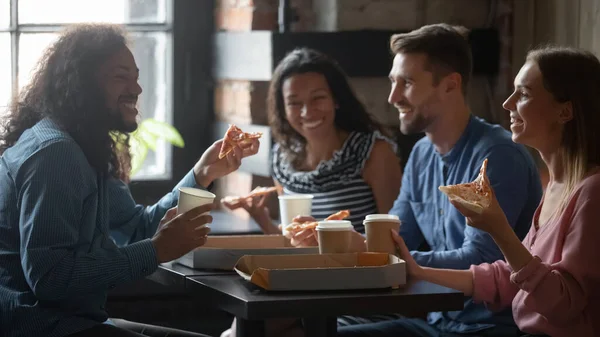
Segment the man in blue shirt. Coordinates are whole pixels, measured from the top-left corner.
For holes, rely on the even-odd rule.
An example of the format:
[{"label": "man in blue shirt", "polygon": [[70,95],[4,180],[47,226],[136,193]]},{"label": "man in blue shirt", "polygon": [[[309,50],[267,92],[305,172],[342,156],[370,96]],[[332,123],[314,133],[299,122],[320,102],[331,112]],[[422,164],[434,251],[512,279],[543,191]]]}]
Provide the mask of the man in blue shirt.
[{"label": "man in blue shirt", "polygon": [[[170,261],[205,243],[210,215],[202,215],[212,209],[212,205],[201,206],[175,217],[172,208],[177,205],[178,187],[185,186],[205,188],[214,180],[238,168],[243,157],[257,153],[259,143],[255,141],[243,150],[237,147],[226,158],[218,159],[221,141],[215,143],[205,152],[195,166],[174,189],[153,206],[147,207],[136,205],[127,186],[129,161],[128,147],[124,141],[137,126],[136,100],[142,91],[138,83],[138,70],[133,56],[127,47],[125,34],[119,27],[111,25],[81,25],[68,28],[46,52],[32,78],[32,82],[12,104],[0,135],[0,274],[0,336],[143,336],[130,330],[143,331],[132,322],[126,322],[129,330],[115,326],[108,318],[105,306],[107,290],[119,284],[145,277],[157,269],[158,263]],[[195,334],[144,325],[143,333],[152,335],[191,336]]]},{"label": "man in blue shirt", "polygon": [[[465,29],[444,24],[425,26],[409,33],[393,35],[390,45],[395,56],[389,78],[392,84],[389,100],[399,111],[400,128],[403,135],[424,132],[426,136],[417,142],[410,155],[405,169],[400,193],[390,213],[398,215],[402,222],[400,233],[418,264],[429,267],[457,269],[468,269],[472,264],[489,263],[504,257],[489,234],[464,224],[466,219],[449,203],[448,198],[438,190],[438,186],[470,182],[475,179],[484,159],[488,159],[488,176],[500,204],[517,235],[523,239],[529,229],[533,215],[542,195],[540,179],[532,157],[523,146],[513,143],[509,131],[472,116],[467,105],[466,94],[472,66],[470,49],[464,35]],[[461,335],[492,336],[507,336],[519,334],[509,309],[494,314],[481,305],[467,298],[463,311],[430,313],[426,320],[405,318],[338,328],[340,336],[457,336]],[[417,250],[425,244],[431,249],[427,251]]]}]

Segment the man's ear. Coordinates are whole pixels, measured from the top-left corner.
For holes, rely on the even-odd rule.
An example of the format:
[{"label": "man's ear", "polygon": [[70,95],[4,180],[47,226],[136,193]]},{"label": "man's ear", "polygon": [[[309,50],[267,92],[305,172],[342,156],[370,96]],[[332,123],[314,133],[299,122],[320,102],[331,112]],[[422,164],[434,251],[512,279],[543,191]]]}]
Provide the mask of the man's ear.
[{"label": "man's ear", "polygon": [[569,101],[564,103],[563,102],[561,110],[559,114],[559,121],[563,124],[567,123],[573,119],[573,108],[572,103],[573,102]]},{"label": "man's ear", "polygon": [[462,83],[462,79],[461,75],[455,72],[453,72],[445,77],[443,80],[445,86],[444,91],[447,93],[451,92],[455,90],[461,90]]}]

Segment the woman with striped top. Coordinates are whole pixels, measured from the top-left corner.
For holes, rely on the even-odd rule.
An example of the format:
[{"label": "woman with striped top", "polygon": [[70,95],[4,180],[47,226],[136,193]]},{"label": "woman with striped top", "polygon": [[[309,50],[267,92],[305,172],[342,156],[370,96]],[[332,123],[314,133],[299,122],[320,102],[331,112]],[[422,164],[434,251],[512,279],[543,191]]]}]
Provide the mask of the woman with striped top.
[{"label": "woman with striped top", "polygon": [[[354,93],[345,74],[335,61],[315,50],[300,48],[289,53],[279,64],[273,74],[268,96],[268,109],[269,121],[275,141],[272,158],[272,171],[275,184],[282,186],[284,194],[314,194],[312,210],[315,219],[322,219],[342,209],[350,210],[350,218],[357,232],[363,232],[362,221],[367,214],[388,212],[399,192],[402,173],[394,142],[382,134],[380,125],[373,120]],[[279,229],[271,221],[268,210],[264,205],[264,196],[234,204],[225,204],[230,208],[245,207],[266,233],[278,233]],[[305,245],[315,245],[316,241],[313,235],[304,242],[296,242]]]}]

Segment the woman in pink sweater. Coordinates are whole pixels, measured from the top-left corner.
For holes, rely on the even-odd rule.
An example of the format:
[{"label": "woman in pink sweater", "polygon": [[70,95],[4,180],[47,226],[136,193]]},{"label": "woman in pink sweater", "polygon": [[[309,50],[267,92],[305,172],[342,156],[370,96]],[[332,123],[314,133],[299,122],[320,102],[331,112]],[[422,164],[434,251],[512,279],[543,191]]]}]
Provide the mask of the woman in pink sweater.
[{"label": "woman in pink sweater", "polygon": [[499,309],[511,305],[516,323],[522,331],[531,334],[544,334],[552,336],[600,336],[600,150],[600,61],[590,53],[570,48],[550,47],[531,51],[515,80],[515,90],[502,106],[510,112],[512,140],[532,147],[539,151],[550,172],[550,180],[542,201],[534,216],[532,227],[523,242],[519,241],[494,197],[491,206],[479,215],[456,203],[452,203],[467,219],[467,224],[490,233],[507,259],[472,267],[468,270],[448,270],[419,267],[411,257],[404,243],[397,233],[393,234],[411,276],[460,290],[466,295]]}]

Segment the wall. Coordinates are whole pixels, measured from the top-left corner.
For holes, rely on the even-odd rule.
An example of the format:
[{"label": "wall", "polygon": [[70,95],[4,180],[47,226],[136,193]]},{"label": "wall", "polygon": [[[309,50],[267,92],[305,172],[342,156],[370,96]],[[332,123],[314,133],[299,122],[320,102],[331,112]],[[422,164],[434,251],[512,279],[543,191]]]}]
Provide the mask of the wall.
[{"label": "wall", "polygon": [[528,49],[534,46],[549,43],[572,46],[588,49],[600,56],[600,0],[520,0],[515,2],[514,13],[514,28],[515,36],[513,52],[514,64],[513,73],[516,74],[524,59]]}]

